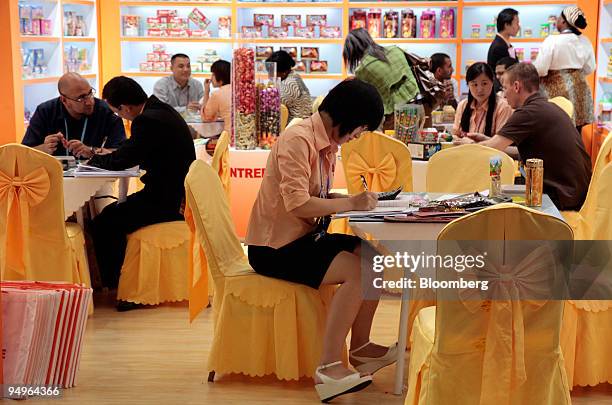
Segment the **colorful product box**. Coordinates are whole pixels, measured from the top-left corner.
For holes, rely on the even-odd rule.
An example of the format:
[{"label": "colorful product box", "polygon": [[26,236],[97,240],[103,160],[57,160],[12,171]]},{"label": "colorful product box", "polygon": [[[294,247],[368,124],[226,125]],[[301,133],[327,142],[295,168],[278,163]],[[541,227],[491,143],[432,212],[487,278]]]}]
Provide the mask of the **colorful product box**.
[{"label": "colorful product box", "polygon": [[306,18],[307,24],[305,25],[310,26],[314,26],[323,27],[327,26],[327,15],[307,15]]},{"label": "colorful product box", "polygon": [[261,38],[262,36],[262,28],[261,26],[257,27],[253,26],[244,26],[241,28],[242,32],[242,36],[245,38]]},{"label": "colorful product box", "polygon": [[281,47],[280,50],[287,52],[292,58],[296,59],[298,55],[298,52],[297,47]]},{"label": "colorful product box", "polygon": [[231,17],[229,16],[222,16],[218,18],[218,36],[221,38],[229,38],[231,35]]},{"label": "colorful product box", "polygon": [[281,26],[286,27],[292,26],[295,27],[300,27],[301,25],[301,15],[281,15]]},{"label": "colorful product box", "polygon": [[319,72],[323,73],[328,71],[328,63],[327,61],[313,60],[310,63],[310,71],[313,72]]},{"label": "colorful product box", "polygon": [[123,35],[127,37],[139,36],[140,16],[129,15],[122,16]]},{"label": "colorful product box", "polygon": [[321,38],[340,38],[341,36],[341,31],[340,27],[334,26],[329,26],[325,27],[321,27],[320,30],[320,34]]},{"label": "colorful product box", "polygon": [[264,26],[273,27],[274,25],[274,15],[272,14],[254,14],[254,26]]},{"label": "colorful product box", "polygon": [[301,58],[302,60],[309,59],[318,60],[319,58],[319,48],[317,47],[301,47]]},{"label": "colorful product box", "polygon": [[194,8],[191,12],[188,17],[190,21],[192,21],[199,29],[204,30],[207,28],[210,23],[210,21],[198,8]]},{"label": "colorful product box", "polygon": [[296,27],[295,30],[295,35],[296,37],[305,38],[314,38],[315,36],[314,26],[308,26],[306,27]]},{"label": "colorful product box", "polygon": [[271,56],[273,52],[273,47],[269,46],[257,46],[256,49],[255,58],[258,60],[264,60]]},{"label": "colorful product box", "polygon": [[288,28],[290,27],[270,27],[269,30],[269,37],[272,38],[287,38],[288,36]]}]

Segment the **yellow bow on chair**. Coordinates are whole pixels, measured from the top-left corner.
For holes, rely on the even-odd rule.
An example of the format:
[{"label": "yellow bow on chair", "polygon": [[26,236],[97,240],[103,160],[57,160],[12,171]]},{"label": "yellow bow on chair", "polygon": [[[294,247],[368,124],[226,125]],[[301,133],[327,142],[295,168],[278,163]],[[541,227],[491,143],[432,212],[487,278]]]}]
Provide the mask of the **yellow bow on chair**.
[{"label": "yellow bow on chair", "polygon": [[484,268],[459,274],[467,281],[488,280],[487,296],[494,299],[483,302],[481,290],[465,288],[459,291],[460,300],[472,314],[481,309],[490,311],[484,348],[481,395],[480,400],[481,405],[495,404],[499,405],[508,404],[511,389],[521,386],[527,379],[525,367],[524,338],[525,328],[521,300],[537,308],[541,307],[550,297],[551,280],[554,276],[555,259],[549,246],[540,246],[515,266],[504,265],[496,266],[488,261]]},{"label": "yellow bow on chair", "polygon": [[29,251],[28,240],[25,236],[29,229],[29,216],[30,208],[35,206],[42,202],[48,194],[50,189],[50,181],[48,173],[42,166],[22,177],[11,177],[0,171],[0,204],[5,200],[7,209],[6,216],[6,230],[2,230],[1,237],[3,257],[0,258],[3,271],[8,267],[23,275],[29,263],[24,253]]},{"label": "yellow bow on chair", "polygon": [[385,191],[389,191],[397,176],[397,166],[394,158],[392,154],[388,153],[372,168],[359,153],[354,152],[350,155],[347,167],[346,177],[352,181],[353,189],[361,189],[361,183],[360,176],[365,176],[370,191],[380,192]]}]

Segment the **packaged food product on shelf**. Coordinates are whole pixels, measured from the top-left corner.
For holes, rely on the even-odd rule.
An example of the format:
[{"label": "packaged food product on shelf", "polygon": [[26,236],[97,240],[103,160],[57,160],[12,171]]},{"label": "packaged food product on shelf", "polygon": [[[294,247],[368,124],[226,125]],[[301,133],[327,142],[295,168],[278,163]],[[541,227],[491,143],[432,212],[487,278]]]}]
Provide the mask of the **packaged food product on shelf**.
[{"label": "packaged food product on shelf", "polygon": [[218,34],[219,38],[230,38],[231,34],[231,17],[229,16],[222,16],[218,18]]},{"label": "packaged food product on shelf", "polygon": [[307,26],[314,26],[323,27],[327,26],[327,15],[307,15],[306,18]]},{"label": "packaged food product on shelf", "polygon": [[296,27],[295,30],[295,35],[296,37],[307,38],[314,38],[315,36],[315,31],[313,26],[308,26],[304,27]]},{"label": "packaged food product on shelf", "polygon": [[454,9],[449,8],[445,8],[441,10],[440,25],[440,38],[455,38],[455,13]]},{"label": "packaged food product on shelf", "polygon": [[19,4],[20,28],[20,33],[26,35],[39,35],[48,36],[52,35],[52,20],[44,18],[44,9],[40,6],[32,6]]},{"label": "packaged food product on shelf", "polygon": [[398,38],[399,20],[399,13],[396,11],[387,11],[384,15],[384,38]]},{"label": "packaged food product on shelf", "polygon": [[232,105],[234,121],[232,136],[232,144],[238,149],[256,149],[258,142],[256,131],[256,98],[255,79],[254,52],[253,48],[241,47],[233,50],[232,69],[232,88],[233,100]]},{"label": "packaged food product on shelf", "polygon": [[299,60],[301,61],[296,61],[296,64],[294,68],[294,71],[299,72],[306,72],[306,66],[305,61]]},{"label": "packaged food product on shelf", "polygon": [[363,10],[354,10],[350,18],[350,29],[352,30],[360,28],[367,28],[367,15],[365,11]]},{"label": "packaged food product on shelf", "polygon": [[496,35],[496,25],[494,24],[487,24],[486,27],[486,35],[485,33],[486,38],[494,38]]},{"label": "packaged food product on shelf", "polygon": [[341,31],[340,27],[336,26],[328,26],[324,27],[320,27],[320,34],[321,38],[341,38]]},{"label": "packaged food product on shelf", "polygon": [[480,38],[481,32],[481,25],[479,24],[472,24],[471,29],[472,27],[471,34],[471,38],[477,39]]},{"label": "packaged food product on shelf", "polygon": [[436,16],[436,12],[431,10],[427,10],[422,12],[421,16],[420,29],[420,38],[428,39],[435,38]]},{"label": "packaged food product on shelf", "polygon": [[26,50],[22,48],[21,50],[22,58],[22,75],[23,79],[28,79],[45,76],[48,74],[48,67],[45,61],[45,56],[44,49],[28,49]]},{"label": "packaged food product on shelf", "polygon": [[548,22],[550,26],[550,27],[549,31],[551,35],[557,35],[560,33],[559,32],[556,27],[557,17],[556,15],[550,15],[548,18]]},{"label": "packaged food product on shelf", "polygon": [[85,36],[87,31],[87,27],[83,15],[77,15],[77,13],[72,11],[64,11],[64,36]]},{"label": "packaged food product on shelf", "polygon": [[528,27],[525,27],[524,30],[524,37],[527,38],[532,38],[533,36],[533,32],[532,28]]},{"label": "packaged food product on shelf", "polygon": [[313,72],[324,73],[328,71],[328,63],[327,61],[319,60],[312,60],[310,63],[310,72]]},{"label": "packaged food product on shelf", "polygon": [[312,59],[316,60],[319,59],[319,48],[317,47],[301,47],[301,59]]},{"label": "packaged food product on shelf", "polygon": [[[210,23],[210,21],[198,8],[194,8],[188,16],[189,20],[191,21],[199,27],[199,29],[204,30],[207,28]],[[176,9],[175,11],[174,9],[175,13],[172,17],[176,17]]]},{"label": "packaged food product on shelf", "polygon": [[[140,24],[140,16],[134,15],[122,15],[123,36],[128,37],[133,37],[141,35],[139,30]],[[160,34],[159,36],[161,36],[161,32]]]},{"label": "packaged food product on shelf", "polygon": [[262,27],[248,26],[242,26],[241,31],[242,29],[242,34],[243,38],[262,38]]},{"label": "packaged food product on shelf", "polygon": [[253,18],[254,22],[254,26],[262,26],[273,27],[274,25],[274,15],[272,14],[254,14]]},{"label": "packaged food product on shelf", "polygon": [[544,24],[541,24],[540,27],[540,37],[543,38],[547,37],[550,33],[550,24],[548,23]]},{"label": "packaged food product on shelf", "polygon": [[298,55],[298,52],[297,47],[293,46],[289,46],[291,47],[280,47],[280,50],[282,50],[288,53],[292,58],[296,59]]},{"label": "packaged food product on shelf", "polygon": [[417,17],[412,9],[406,9],[402,11],[402,38],[416,38]]},{"label": "packaged food product on shelf", "polygon": [[286,27],[300,27],[301,25],[301,15],[281,15],[281,26]]},{"label": "packaged food product on shelf", "polygon": [[525,49],[523,48],[515,48],[515,52],[516,58],[519,62],[521,62],[525,60]]},{"label": "packaged food product on shelf", "polygon": [[256,49],[255,55],[257,60],[264,60],[271,56],[273,52],[273,48],[270,46],[257,46]]},{"label": "packaged food product on shelf", "polygon": [[258,146],[267,149],[271,148],[280,133],[280,80],[277,76],[276,71],[276,63],[264,62],[256,62],[259,66],[256,67],[256,129]]},{"label": "packaged food product on shelf", "polygon": [[88,62],[88,49],[71,46],[64,49],[64,72],[72,72],[85,73],[91,71],[91,66]]},{"label": "packaged food product on shelf", "polygon": [[382,23],[381,18],[382,14],[380,9],[370,9],[367,15],[368,32],[372,38],[379,38],[381,34]]},{"label": "packaged food product on shelf", "polygon": [[212,34],[210,30],[177,30],[177,35],[172,35],[172,31],[175,31],[173,30],[169,30],[171,31],[171,35],[169,36],[179,36],[188,37],[190,36],[196,38],[211,38]]},{"label": "packaged food product on shelf", "polygon": [[288,28],[290,27],[284,27],[280,26],[282,27],[269,27],[269,37],[272,38],[288,38]]},{"label": "packaged food product on shelf", "polygon": [[539,48],[531,48],[530,53],[530,57],[531,61],[535,61],[536,60],[539,53]]},{"label": "packaged food product on shelf", "polygon": [[422,105],[413,104],[395,105],[395,122],[394,120],[395,132],[394,137],[406,144],[410,143],[415,138],[424,121],[424,110]]},{"label": "packaged food product on shelf", "polygon": [[[158,9],[157,12],[157,16],[160,17],[175,17],[178,15],[178,11],[175,9],[171,10],[167,9]],[[196,10],[198,9],[193,9]]]}]

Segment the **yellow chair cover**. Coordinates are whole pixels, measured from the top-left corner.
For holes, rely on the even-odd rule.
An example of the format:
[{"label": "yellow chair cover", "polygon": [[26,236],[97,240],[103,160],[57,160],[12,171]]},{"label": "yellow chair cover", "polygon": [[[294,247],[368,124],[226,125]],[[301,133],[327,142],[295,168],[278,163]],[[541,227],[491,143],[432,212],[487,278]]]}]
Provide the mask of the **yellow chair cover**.
[{"label": "yellow chair cover", "polygon": [[602,170],[612,161],[612,136],[608,135],[603,141],[594,166],[590,183],[586,198],[580,211],[563,211],[562,215],[572,228],[577,240],[586,240],[593,239],[593,228],[595,224],[595,212],[599,197],[597,189]]},{"label": "yellow chair cover", "polygon": [[[561,345],[566,361],[566,368],[571,387],[576,386],[594,386],[604,382],[612,383],[612,346],[610,342],[612,338],[612,300],[579,300],[566,302],[561,337]],[[590,222],[592,231],[589,239],[596,240],[612,240],[612,163],[608,163],[603,169],[598,172],[596,182],[591,182],[589,195],[593,194],[591,202],[596,201],[589,211],[593,216]],[[608,137],[608,154],[612,137]],[[601,153],[596,164],[601,164]]]},{"label": "yellow chair cover", "polygon": [[117,294],[118,299],[141,304],[154,305],[164,302],[174,302],[188,299],[188,274],[190,253],[189,248],[190,232],[186,223],[182,221],[175,221],[155,224],[144,227],[128,235],[126,253],[121,272]]},{"label": "yellow chair cover", "polygon": [[[312,377],[319,360],[326,315],[323,297],[330,298],[333,291],[332,286],[318,291],[308,287],[258,275],[252,270],[236,236],[227,201],[223,196],[221,185],[217,175],[206,163],[196,160],[192,164],[185,181],[188,212],[186,218],[198,232],[198,244],[203,248],[209,269],[215,284],[215,298],[213,306],[217,312],[212,345],[208,361],[208,369],[217,373],[241,373],[251,376],[274,374],[280,379],[293,380],[304,376]],[[194,269],[194,277],[206,278],[198,269]],[[200,281],[194,278],[192,285]]]},{"label": "yellow chair cover", "polygon": [[[63,192],[63,174],[61,166],[57,160],[42,152],[17,144],[10,144],[0,147],[0,264],[1,280],[60,281],[78,283],[88,281],[88,271],[83,270],[79,272],[73,249],[69,240],[64,219]],[[81,245],[73,247],[80,257],[85,254],[81,251],[85,248]]]},{"label": "yellow chair cover", "polygon": [[570,100],[562,96],[559,96],[549,99],[549,102],[553,103],[560,107],[571,119],[574,119],[574,107]]},{"label": "yellow chair cover", "polygon": [[287,107],[283,104],[281,104],[280,110],[281,114],[280,123],[280,127],[281,133],[286,127],[288,122],[288,118],[289,114]]},{"label": "yellow chair cover", "polygon": [[488,190],[490,186],[489,159],[494,156],[500,156],[502,160],[501,184],[514,184],[514,161],[504,152],[477,144],[467,144],[443,150],[433,155],[428,162],[426,188],[428,192],[457,193],[465,193]]},{"label": "yellow chair cover", "polygon": [[[485,405],[528,404],[551,405],[571,404],[559,341],[563,303],[558,301],[518,300],[522,288],[537,288],[549,283],[550,277],[540,277],[530,280],[528,285],[500,280],[489,287],[498,289],[497,300],[480,300],[470,295],[479,293],[475,290],[445,290],[445,299],[439,299],[436,307],[428,307],[420,311],[414,323],[411,336],[412,346],[409,369],[408,391],[405,404],[474,404]],[[453,221],[441,231],[437,241],[470,240],[572,240],[571,228],[559,219],[514,204],[502,204]],[[499,264],[507,256],[513,257],[504,266],[509,266],[517,277],[527,277],[539,273],[546,264],[554,264],[554,258],[545,247],[538,248],[525,257],[523,252],[508,253],[509,247],[500,242],[487,251],[487,262],[494,258]],[[489,273],[501,277],[502,267],[487,266]],[[450,274],[459,275],[440,268],[437,279],[447,279]],[[438,254],[446,254],[448,245],[439,245]],[[509,298],[503,301],[502,293]]]},{"label": "yellow chair cover", "polygon": [[223,186],[226,195],[229,202],[231,189],[230,180],[230,172],[229,151],[230,137],[228,131],[223,131],[220,136],[215,147],[211,164],[213,169],[217,172]]},{"label": "yellow chair cover", "polygon": [[[66,227],[67,233],[73,255],[76,261],[76,265],[74,268],[73,280],[78,280],[74,282],[88,286],[91,286],[91,280],[87,256],[86,251],[86,247],[84,234],[79,224],[70,222],[66,222]],[[93,314],[93,301],[90,301],[89,309],[88,311],[89,315]]]},{"label": "yellow chair cover", "polygon": [[320,95],[316,97],[313,103],[312,110],[313,115],[314,113],[318,112],[318,109],[322,102],[325,97],[324,95]]},{"label": "yellow chair cover", "polygon": [[[370,191],[379,192],[390,191],[402,185],[404,192],[411,192],[413,188],[412,183],[412,162],[409,148],[403,143],[378,132],[365,132],[357,139],[342,145],[341,154],[347,185],[348,194],[357,194],[364,191],[361,176],[365,177]],[[330,226],[330,233],[336,233],[353,234],[348,225],[348,219],[333,220]]]}]

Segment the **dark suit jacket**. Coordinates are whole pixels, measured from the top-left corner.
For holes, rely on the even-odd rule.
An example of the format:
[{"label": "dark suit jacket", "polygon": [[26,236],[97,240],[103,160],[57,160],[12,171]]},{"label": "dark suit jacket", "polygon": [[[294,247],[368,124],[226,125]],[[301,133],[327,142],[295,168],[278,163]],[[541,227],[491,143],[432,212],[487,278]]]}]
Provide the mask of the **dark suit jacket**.
[{"label": "dark suit jacket", "polygon": [[190,165],[195,159],[195,149],[188,125],[180,115],[169,105],[160,101],[157,97],[151,96],[146,102],[142,113],[133,122],[131,128],[131,137],[119,148],[111,154],[94,156],[89,162],[90,165],[111,170],[122,170],[138,165],[147,173],[140,179],[145,185],[139,196],[159,206],[171,210],[179,210],[184,197],[184,180]]},{"label": "dark suit jacket", "polygon": [[491,68],[495,71],[496,63],[501,59],[505,57],[510,57],[509,50],[508,52],[509,47],[503,38],[498,35],[496,35],[488,51],[487,62]]}]

